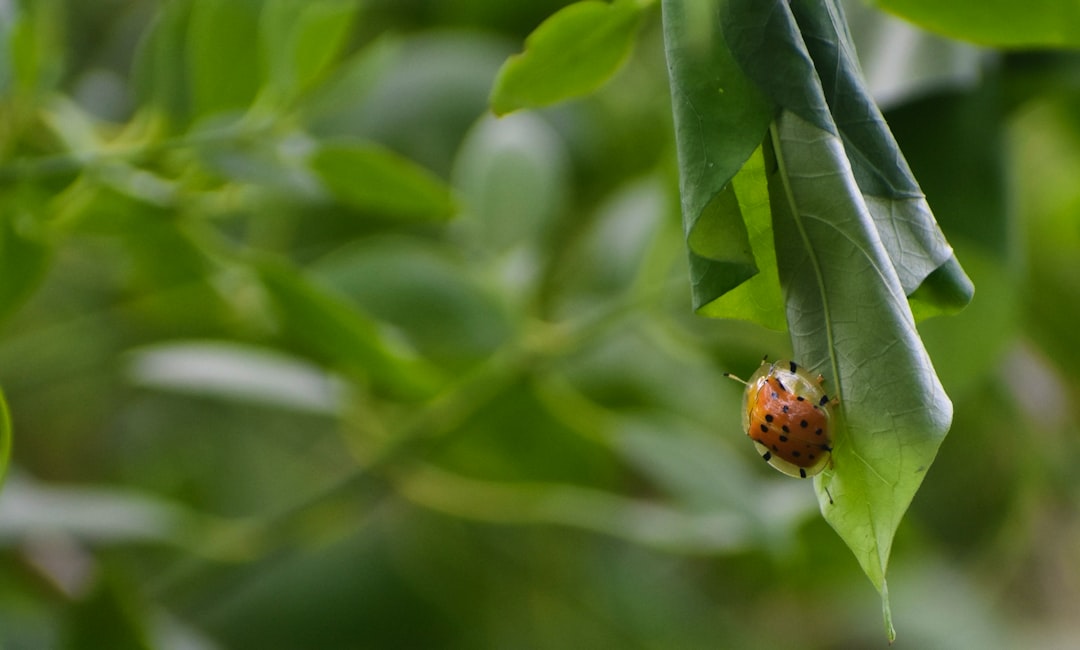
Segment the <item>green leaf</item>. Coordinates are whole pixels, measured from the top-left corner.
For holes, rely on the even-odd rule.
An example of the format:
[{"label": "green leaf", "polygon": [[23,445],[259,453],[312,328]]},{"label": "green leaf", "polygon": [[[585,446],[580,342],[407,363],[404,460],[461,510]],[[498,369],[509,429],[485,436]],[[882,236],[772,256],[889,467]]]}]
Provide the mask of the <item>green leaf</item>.
[{"label": "green leaf", "polygon": [[61,646],[67,650],[149,650],[153,648],[148,630],[149,615],[145,612],[133,586],[117,578],[118,572],[102,571],[92,590],[67,610],[62,636],[63,642]]},{"label": "green leaf", "polygon": [[599,87],[619,69],[631,51],[645,3],[638,0],[616,0],[610,4],[593,0],[585,0],[564,8],[547,19],[526,39],[524,52],[509,58],[498,73],[490,99],[492,110],[499,116],[519,109],[544,106],[589,93]]},{"label": "green leaf", "polygon": [[[759,148],[730,183],[738,200],[737,214],[741,214],[758,273],[718,297],[719,287],[711,287],[694,272],[703,267],[711,269],[723,266],[714,258],[698,257],[706,249],[703,241],[723,237],[710,224],[720,219],[701,218],[688,237],[692,290],[698,313],[710,317],[744,319],[777,330],[783,330],[786,326],[783,298],[778,277],[771,210],[768,196],[763,156]],[[706,303],[698,306],[696,300],[708,296],[716,296]],[[712,279],[716,275],[705,275],[704,278]]]},{"label": "green leaf", "polygon": [[35,290],[48,269],[52,254],[52,247],[47,241],[38,217],[44,210],[44,199],[40,197],[18,197],[0,204],[4,214],[0,214],[0,319],[5,318],[18,308]]},{"label": "green leaf", "polygon": [[27,96],[32,97],[54,87],[62,77],[64,65],[63,57],[58,54],[63,51],[62,27],[64,5],[57,0],[39,0],[35,2],[12,3],[5,6],[4,15],[0,19],[0,89],[4,95]]},{"label": "green leaf", "polygon": [[255,267],[277,319],[278,333],[281,338],[312,358],[328,366],[338,368],[353,376],[400,397],[413,399],[429,397],[441,383],[435,369],[386,336],[377,323],[341,299],[311,283],[295,269],[273,261],[259,261]]},{"label": "green leaf", "polygon": [[824,516],[844,540],[882,596],[889,637],[894,638],[885,577],[893,536],[951,423],[952,408],[919,337],[899,277],[893,267],[846,158],[840,138],[786,111],[773,128],[775,167],[770,169],[770,193],[773,203],[778,259],[794,353],[804,365],[822,371],[839,398],[839,421],[834,438],[833,468],[816,480]]},{"label": "green leaf", "polygon": [[133,68],[133,84],[138,98],[142,104],[150,105],[182,124],[188,119],[190,107],[190,92],[187,81],[188,72],[183,57],[177,54],[184,51],[191,8],[190,3],[175,2],[163,4],[150,28],[139,44]]},{"label": "green leaf", "polygon": [[[693,306],[701,313],[716,317],[746,318],[777,329],[783,326],[772,253],[768,222],[768,211],[760,165],[751,165],[733,185],[732,180],[761,143],[775,108],[737,66],[715,16],[715,3],[686,0],[663,0],[663,15],[666,57],[668,62],[678,151],[683,221],[690,259]],[[720,298],[761,270],[770,275],[736,295],[718,302]]]},{"label": "green leaf", "polygon": [[1080,45],[1080,4],[1073,0],[1029,0],[1025,2],[1010,0],[953,0],[946,2],[931,0],[874,0],[878,7],[916,23],[925,28],[954,38],[963,39],[990,46],[1013,48],[1048,47],[1075,47]]},{"label": "green leaf", "polygon": [[[766,265],[769,227],[759,224],[768,209],[788,326],[796,359],[832,380],[840,399],[833,468],[817,481],[823,514],[853,552],[882,597],[888,635],[894,637],[885,578],[893,536],[951,422],[952,408],[920,340],[907,296],[915,294],[921,312],[955,310],[970,301],[972,290],[880,112],[863,82],[840,4],[815,0],[715,0],[722,34],[702,32],[698,65],[685,66],[693,32],[688,6],[673,0],[665,3],[665,32],[672,83],[693,283],[701,284],[695,252],[704,250],[711,261],[728,263],[708,266],[716,289],[742,281],[734,270],[749,259],[759,269]],[[741,127],[745,138],[759,136],[760,121],[771,118],[776,108],[782,109],[770,128],[764,175],[755,160],[729,184],[735,166],[743,164],[749,142],[730,142],[707,147],[712,120],[729,119],[728,132]],[[715,77],[739,81],[743,105],[719,100]],[[762,285],[740,297],[742,301],[770,295]],[[761,184],[767,178],[769,208],[762,209]],[[738,218],[750,226],[756,246],[747,246],[750,237]],[[731,310],[743,315],[754,311],[743,307]],[[706,13],[696,19],[710,21],[714,14]],[[728,306],[713,297],[715,308]]]},{"label": "green leaf", "polygon": [[310,160],[312,170],[336,198],[347,205],[360,210],[369,210],[385,215],[412,219],[443,220],[450,218],[455,213],[455,204],[449,187],[433,174],[406,158],[371,143],[358,142],[325,144],[313,153]]},{"label": "green leaf", "polygon": [[186,47],[187,73],[195,115],[203,115],[215,112],[244,109],[251,104],[261,84],[260,68],[258,60],[257,4],[251,0],[194,0],[191,11]]},{"label": "green leaf", "polygon": [[350,0],[321,0],[305,2],[294,0],[272,0],[263,7],[259,32],[264,72],[270,84],[287,97],[305,90],[325,72],[344,46],[359,6]]},{"label": "green leaf", "polygon": [[6,474],[10,461],[12,443],[13,435],[10,414],[6,401],[2,392],[0,392],[0,485]]}]

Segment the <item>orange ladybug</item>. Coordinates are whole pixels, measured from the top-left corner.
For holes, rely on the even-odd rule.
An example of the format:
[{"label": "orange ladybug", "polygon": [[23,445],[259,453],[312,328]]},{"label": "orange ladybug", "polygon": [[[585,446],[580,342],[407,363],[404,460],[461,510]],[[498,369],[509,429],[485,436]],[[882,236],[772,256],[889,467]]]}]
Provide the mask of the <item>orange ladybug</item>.
[{"label": "orange ladybug", "polygon": [[819,374],[816,378],[798,366],[794,361],[782,360],[771,363],[764,360],[758,369],[747,382],[727,373],[725,375],[746,385],[743,403],[743,426],[746,433],[753,441],[762,458],[779,471],[792,477],[806,478],[820,473],[830,462],[832,447],[830,424],[830,408],[833,403],[823,389],[824,378]]}]

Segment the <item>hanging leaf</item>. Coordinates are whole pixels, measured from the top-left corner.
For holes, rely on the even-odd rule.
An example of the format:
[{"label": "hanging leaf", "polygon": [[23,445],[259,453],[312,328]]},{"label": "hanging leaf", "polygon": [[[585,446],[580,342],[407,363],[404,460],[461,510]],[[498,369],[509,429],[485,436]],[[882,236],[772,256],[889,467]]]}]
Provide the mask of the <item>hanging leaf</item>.
[{"label": "hanging leaf", "polygon": [[[795,358],[824,374],[840,398],[832,467],[816,480],[823,514],[853,552],[881,595],[889,639],[894,637],[885,578],[893,536],[951,423],[952,408],[918,335],[907,296],[915,294],[924,314],[954,311],[969,302],[973,291],[874,101],[864,85],[842,11],[834,0],[717,0],[703,4],[669,0],[663,6],[679,150],[684,214],[694,290],[696,304],[704,314],[746,317],[768,325],[771,281],[763,268],[775,264]],[[767,123],[764,173],[758,163],[744,164]],[[760,284],[739,299],[727,297],[749,291],[733,267]],[[767,255],[761,233],[771,233],[776,254]],[[759,312],[744,306],[746,298],[763,297]],[[771,218],[771,229],[760,225],[766,211]],[[751,198],[764,192],[767,185],[768,203]]]}]

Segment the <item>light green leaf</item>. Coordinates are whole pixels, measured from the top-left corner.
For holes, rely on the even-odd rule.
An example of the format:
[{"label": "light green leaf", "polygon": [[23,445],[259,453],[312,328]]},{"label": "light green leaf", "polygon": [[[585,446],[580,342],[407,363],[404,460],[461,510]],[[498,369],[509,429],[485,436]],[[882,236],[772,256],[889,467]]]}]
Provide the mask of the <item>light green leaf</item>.
[{"label": "light green leaf", "polygon": [[258,61],[257,4],[249,0],[194,0],[191,10],[185,47],[188,81],[195,116],[214,112],[245,109],[253,100],[262,82]]},{"label": "light green leaf", "polygon": [[839,138],[794,114],[783,112],[772,131],[776,165],[769,170],[780,272],[795,355],[802,363],[823,373],[839,398],[839,425],[834,437],[833,468],[816,480],[824,516],[851,549],[882,596],[888,634],[893,637],[885,576],[893,537],[951,422],[952,408],[921,342],[898,276],[876,231],[873,215],[864,202]]},{"label": "light green leaf", "polygon": [[[751,321],[776,330],[783,330],[786,326],[784,307],[777,270],[772,218],[767,189],[763,157],[760,148],[743,166],[730,184],[738,201],[738,211],[747,229],[748,242],[758,269],[758,273],[727,292],[698,307],[698,314],[720,318],[738,318]],[[688,241],[691,253],[692,287],[695,300],[700,296],[710,295],[710,290],[693,271],[705,264],[712,267],[716,263],[708,258],[697,258],[703,249],[695,245],[697,240],[704,240],[716,234],[709,231],[709,219],[699,219],[697,228],[691,231]]]},{"label": "light green leaf", "polygon": [[0,485],[2,483],[7,471],[10,461],[12,442],[12,425],[9,410],[5,399],[2,392],[0,392]]},{"label": "light green leaf", "polygon": [[613,75],[627,58],[632,48],[645,2],[638,0],[616,0],[610,4],[593,0],[587,0],[567,6],[543,22],[526,40],[524,52],[509,58],[498,73],[490,100],[492,109],[499,116],[518,109],[544,106],[592,92]]},{"label": "light green leaf", "polygon": [[323,74],[339,53],[347,38],[359,6],[350,0],[321,0],[302,2],[295,0],[272,0],[264,6],[260,19],[259,34],[264,72],[269,83],[279,92],[288,97],[305,90]]},{"label": "light green leaf", "polygon": [[1075,47],[1080,45],[1080,4],[1074,0],[1029,0],[1025,2],[1010,0],[953,0],[946,2],[931,0],[874,0],[878,7],[914,22],[927,29],[952,37],[991,46],[1014,48],[1047,47]]},{"label": "light green leaf", "polygon": [[315,151],[310,158],[311,168],[332,194],[343,203],[354,208],[373,211],[383,215],[414,219],[435,220],[449,219],[455,212],[455,204],[449,187],[433,174],[406,158],[374,144],[362,142],[325,144]]}]

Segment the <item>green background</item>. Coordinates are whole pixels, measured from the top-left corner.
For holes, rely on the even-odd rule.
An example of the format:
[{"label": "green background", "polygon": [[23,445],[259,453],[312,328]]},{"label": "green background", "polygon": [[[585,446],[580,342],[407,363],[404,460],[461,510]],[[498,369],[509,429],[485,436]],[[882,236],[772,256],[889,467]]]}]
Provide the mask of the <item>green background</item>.
[{"label": "green background", "polygon": [[[739,429],[740,387],[721,373],[751,374],[762,354],[789,355],[787,334],[693,315],[679,206],[675,143],[658,5],[645,8],[629,59],[611,81],[586,99],[494,119],[487,104],[499,67],[562,2],[489,0],[315,1],[193,0],[177,2],[38,0],[12,4],[0,23],[0,377],[14,428],[12,459],[0,498],[0,648],[884,648],[879,597],[850,552],[819,515],[812,487],[768,469]],[[1080,295],[1080,57],[1065,52],[984,50],[937,38],[853,5],[850,24],[870,86],[977,293],[963,313],[923,320],[919,330],[954,408],[954,424],[899,530],[888,577],[898,648],[1064,647],[1077,637],[1080,602],[1080,354],[1075,327]]]}]

